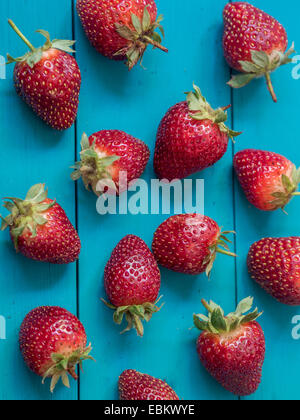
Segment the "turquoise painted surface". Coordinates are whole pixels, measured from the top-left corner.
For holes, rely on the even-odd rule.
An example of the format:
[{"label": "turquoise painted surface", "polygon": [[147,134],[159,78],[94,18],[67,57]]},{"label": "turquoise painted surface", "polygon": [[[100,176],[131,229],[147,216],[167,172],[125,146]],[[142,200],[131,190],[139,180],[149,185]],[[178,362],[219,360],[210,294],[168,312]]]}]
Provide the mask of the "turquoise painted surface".
[{"label": "turquoise painted surface", "polygon": [[[292,78],[292,66],[281,69],[273,76],[279,99],[277,106],[268,98],[263,81],[257,81],[244,90],[233,92],[226,85],[231,73],[222,56],[222,12],[226,0],[201,1],[157,0],[159,11],[165,15],[166,44],[170,51],[168,55],[150,51],[145,56],[144,64],[147,70],[136,68],[130,74],[122,64],[109,61],[96,53],[85,38],[71,1],[13,0],[0,3],[0,53],[23,54],[24,47],[5,22],[11,17],[37,46],[41,39],[34,31],[40,28],[49,30],[52,37],[70,39],[75,33],[77,57],[82,73],[82,86],[77,126],[62,134],[56,133],[39,121],[15,94],[12,84],[12,67],[8,68],[6,80],[0,80],[0,129],[1,139],[0,196],[13,195],[22,197],[30,186],[37,182],[47,182],[49,195],[57,199],[66,210],[73,223],[77,221],[83,248],[78,265],[58,267],[36,263],[14,254],[7,232],[0,235],[1,270],[0,275],[0,314],[6,318],[7,340],[0,340],[0,399],[117,399],[117,378],[124,369],[133,368],[166,379],[183,399],[235,399],[209,377],[200,364],[195,350],[196,330],[190,330],[193,312],[200,311],[200,298],[213,298],[231,312],[238,298],[254,295],[258,306],[265,312],[261,321],[267,337],[267,354],[262,385],[253,399],[300,399],[300,393],[297,380],[300,373],[298,350],[300,343],[292,339],[292,317],[300,313],[300,309],[289,309],[275,302],[252,283],[246,271],[245,260],[250,244],[263,236],[299,234],[299,204],[296,200],[288,207],[289,217],[282,214],[264,214],[249,206],[232,175],[232,152],[248,147],[257,147],[283,153],[299,164],[300,156],[297,144],[298,128],[297,113],[299,105],[300,83]],[[230,145],[226,156],[215,166],[195,177],[205,179],[205,213],[227,229],[237,229],[236,247],[239,257],[236,261],[219,256],[210,282],[203,276],[195,277],[181,276],[162,269],[162,291],[166,305],[146,327],[145,337],[141,340],[132,333],[120,336],[118,327],[113,325],[111,312],[100,303],[100,297],[105,296],[103,285],[103,270],[113,248],[124,235],[131,233],[140,235],[150,246],[154,230],[167,217],[163,215],[100,216],[96,213],[96,198],[84,190],[81,182],[75,187],[69,177],[82,132],[90,134],[101,129],[120,129],[144,140],[153,152],[158,124],[168,107],[184,99],[183,92],[190,90],[193,81],[197,82],[214,106],[233,104],[232,120],[235,129],[245,131],[235,145]],[[97,363],[87,363],[77,386],[74,382],[70,391],[59,387],[53,397],[34,375],[27,370],[18,351],[18,330],[24,316],[34,307],[47,304],[62,305],[79,316],[86,328]],[[291,0],[287,11],[271,0],[253,2],[279,18],[287,27],[291,41],[299,43],[297,15],[298,1]],[[146,181],[154,177],[151,162],[143,177]]]}]

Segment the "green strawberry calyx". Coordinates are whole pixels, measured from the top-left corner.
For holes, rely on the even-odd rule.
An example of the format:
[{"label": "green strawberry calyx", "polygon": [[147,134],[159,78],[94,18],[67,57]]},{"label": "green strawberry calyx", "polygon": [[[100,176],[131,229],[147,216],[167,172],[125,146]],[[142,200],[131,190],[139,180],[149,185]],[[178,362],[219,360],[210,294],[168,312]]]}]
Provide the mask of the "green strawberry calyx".
[{"label": "green strawberry calyx", "polygon": [[[167,53],[169,50],[161,45],[162,39],[164,36],[164,30],[161,24],[164,16],[160,15],[155,22],[152,22],[150,14],[146,5],[142,19],[132,13],[131,16],[131,21],[133,28],[127,26],[119,23],[115,23],[116,30],[121,37],[129,41],[129,45],[126,47],[118,51],[115,55],[125,55],[127,58],[127,65],[130,71],[139,61],[142,63],[144,54],[149,44]],[[156,31],[156,29],[160,29],[161,35]]]},{"label": "green strawberry calyx", "polygon": [[43,385],[47,378],[51,378],[50,390],[52,394],[56,386],[60,379],[67,388],[70,388],[69,375],[74,379],[77,380],[78,376],[76,373],[76,368],[78,364],[81,370],[82,370],[83,361],[88,360],[94,360],[90,353],[92,350],[91,344],[84,349],[79,349],[73,352],[71,355],[67,356],[60,354],[55,353],[51,355],[52,363],[43,376]]},{"label": "green strawberry calyx", "polygon": [[7,54],[7,64],[22,62],[26,62],[32,69],[42,58],[44,52],[52,48],[60,50],[65,52],[72,53],[76,52],[71,48],[75,43],[77,41],[65,40],[61,40],[55,39],[52,41],[50,40],[50,36],[48,32],[43,30],[38,30],[35,32],[39,33],[46,38],[46,42],[42,47],[36,48],[29,41],[22,33],[12,20],[8,20],[8,22],[13,29],[25,43],[29,48],[31,50],[24,55],[18,58],[14,58],[9,54]]},{"label": "green strawberry calyx", "polygon": [[300,181],[300,168],[297,169],[295,165],[293,165],[293,169],[292,171],[291,178],[284,173],[281,178],[284,191],[278,191],[273,193],[272,195],[275,199],[270,202],[276,210],[281,208],[284,212],[285,207],[290,201],[294,196],[300,196],[300,192],[297,192]]},{"label": "green strawberry calyx", "polygon": [[213,109],[202,94],[200,88],[194,84],[193,85],[194,91],[186,93],[187,97],[187,102],[189,109],[191,112],[190,117],[196,120],[202,121],[205,120],[209,120],[218,125],[221,132],[225,133],[232,139],[233,139],[243,133],[234,131],[228,128],[225,124],[228,118],[227,110],[231,107],[230,105],[226,107],[216,109],[216,110]]},{"label": "green strawberry calyx", "polygon": [[217,239],[209,248],[209,252],[207,256],[204,260],[203,263],[203,267],[206,267],[205,271],[207,276],[210,277],[212,269],[218,253],[233,257],[237,257],[238,256],[234,253],[230,252],[229,248],[228,243],[232,243],[227,237],[228,234],[235,234],[235,232],[233,231],[225,231],[220,233]]},{"label": "green strawberry calyx", "polygon": [[153,314],[159,312],[164,305],[164,303],[159,307],[157,306],[162,298],[162,295],[155,303],[147,302],[141,305],[134,305],[117,307],[107,302],[103,299],[100,300],[109,308],[114,310],[113,320],[117,325],[121,325],[125,316],[128,326],[120,333],[122,334],[129,331],[134,328],[137,332],[138,336],[143,337],[144,333],[143,321],[149,322]]},{"label": "green strawberry calyx", "polygon": [[9,197],[5,198],[4,207],[11,213],[6,217],[4,218],[0,216],[2,220],[1,230],[9,229],[15,245],[16,251],[18,251],[18,241],[20,236],[28,229],[32,237],[37,237],[37,228],[47,224],[48,220],[45,214],[56,204],[55,200],[50,202],[44,203],[47,198],[48,190],[45,190],[45,184],[36,184],[27,193],[25,200]]},{"label": "green strawberry calyx", "polygon": [[270,55],[263,51],[251,51],[251,61],[241,61],[239,62],[242,68],[243,73],[235,75],[232,78],[228,83],[232,88],[241,88],[249,84],[252,80],[256,78],[265,77],[267,82],[268,89],[274,101],[277,102],[277,98],[272,84],[270,74],[278,68],[283,65],[289,64],[293,61],[290,56],[295,53],[294,42],[290,48],[284,53],[277,51],[273,51]]},{"label": "green strawberry calyx", "polygon": [[105,156],[101,157],[96,150],[95,141],[91,146],[90,144],[88,136],[84,133],[81,140],[81,146],[82,150],[80,154],[81,160],[72,167],[75,171],[71,175],[72,180],[76,181],[81,177],[87,190],[92,189],[96,195],[101,195],[97,187],[98,183],[103,179],[111,188],[116,189],[116,186],[114,182],[106,182],[113,179],[109,170],[112,165],[122,157],[114,155],[110,156]]},{"label": "green strawberry calyx", "polygon": [[228,314],[226,317],[222,308],[211,300],[208,304],[205,300],[202,300],[202,304],[208,310],[208,316],[200,314],[194,314],[194,323],[195,327],[202,331],[206,331],[213,334],[220,335],[229,334],[239,329],[243,325],[255,321],[262,315],[257,308],[254,311],[250,312],[253,305],[253,297],[248,297],[239,303],[235,312]]}]

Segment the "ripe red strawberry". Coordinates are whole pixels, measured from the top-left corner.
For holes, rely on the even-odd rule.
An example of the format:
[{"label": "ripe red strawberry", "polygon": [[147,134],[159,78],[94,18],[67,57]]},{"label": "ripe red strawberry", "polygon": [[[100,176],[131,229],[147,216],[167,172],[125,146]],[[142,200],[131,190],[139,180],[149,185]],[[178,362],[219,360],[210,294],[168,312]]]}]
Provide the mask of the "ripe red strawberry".
[{"label": "ripe red strawberry", "polygon": [[46,378],[51,378],[51,392],[53,392],[56,385],[61,378],[64,385],[69,388],[69,382],[68,373],[77,381],[76,366],[82,367],[82,361],[93,358],[89,355],[91,351],[91,345],[87,346],[87,339],[84,327],[78,319],[68,311],[59,307],[51,307],[47,306],[34,309],[25,318],[21,326],[19,338],[20,349],[26,363],[31,370],[39,376],[43,377],[43,384]]},{"label": "ripe red strawberry", "polygon": [[162,16],[157,17],[157,9],[155,0],[77,0],[77,10],[88,39],[98,52],[111,59],[116,60],[126,61],[130,70],[142,59],[148,45],[153,45],[154,48],[158,48],[165,52],[169,51],[161,46],[162,38],[155,30],[158,28],[164,37],[164,31],[161,25]]},{"label": "ripe red strawberry", "polygon": [[57,264],[66,264],[71,263],[78,259],[81,247],[80,240],[76,231],[68,219],[63,209],[53,200],[47,198],[47,192],[43,184],[37,184],[30,189],[24,201],[17,198],[7,198],[9,201],[4,202],[4,207],[11,212],[2,222],[1,230],[9,228],[11,238],[15,246],[16,251],[21,253],[28,258],[39,261]]},{"label": "ripe red strawberry", "polygon": [[261,315],[256,308],[254,312],[244,315],[251,310],[253,302],[253,298],[247,298],[240,303],[235,312],[225,317],[222,308],[213,302],[207,303],[203,300],[202,302],[209,313],[208,317],[201,315],[194,315],[194,323],[197,328],[203,331],[199,337],[197,343],[197,351],[201,361],[206,369],[225,389],[238,396],[247,396],[253,394],[258,388],[261,381],[262,371],[265,355],[265,338],[261,327],[255,320]]},{"label": "ripe red strawberry", "polygon": [[77,114],[81,81],[81,74],[77,62],[71,55],[66,54],[74,52],[71,47],[76,41],[58,40],[50,41],[50,37],[48,32],[40,30],[37,31],[46,38],[46,42],[43,47],[35,48],[24,36],[14,24],[13,22],[9,20],[10,25],[27,45],[31,50],[23,56],[15,59],[8,55],[8,64],[12,63],[16,63],[14,71],[14,82],[17,93],[33,110],[40,118],[53,128],[59,130],[65,130],[72,126],[76,118]]},{"label": "ripe red strawberry", "polygon": [[300,237],[290,237],[288,238],[265,238],[253,244],[250,249],[248,256],[248,267],[251,277],[268,293],[280,302],[286,305],[295,306],[300,306]]},{"label": "ripe red strawberry", "polygon": [[268,88],[274,101],[278,102],[271,82],[270,73],[274,71],[279,67],[292,61],[290,57],[294,52],[294,45],[286,52],[288,41],[286,32],[284,28],[277,20],[250,4],[245,2],[234,2],[226,4],[223,15],[225,28],[224,29],[223,45],[225,57],[229,65],[234,69],[242,73],[233,77],[229,84],[232,88],[240,88],[246,85],[256,78],[261,77],[266,77]]},{"label": "ripe red strawberry", "polygon": [[139,336],[143,336],[144,331],[142,321],[144,320],[149,321],[154,313],[161,309],[156,306],[161,283],[161,278],[159,269],[155,260],[151,252],[143,240],[136,236],[132,235],[128,235],[122,239],[114,250],[106,266],[104,278],[106,292],[111,305],[102,300],[109,307],[115,310],[114,317],[114,321],[119,325],[121,324],[125,315],[128,326],[123,332],[129,331],[130,329],[135,328]]},{"label": "ripe red strawberry", "polygon": [[225,112],[229,107],[213,110],[202,95],[199,88],[194,85],[195,91],[187,94],[187,100],[171,107],[161,122],[158,130],[154,162],[154,168],[158,178],[170,181],[177,179],[182,179],[213,165],[222,158],[226,151],[228,146],[228,139],[239,135],[240,133],[235,132],[226,127],[224,123],[227,119],[227,113]]},{"label": "ripe red strawberry", "polygon": [[275,153],[251,149],[246,149],[236,154],[234,160],[234,167],[239,181],[250,203],[259,209],[265,211],[273,211],[280,208],[284,209],[285,207],[293,197],[300,194],[296,192],[300,181],[300,170],[296,169],[295,165],[286,158],[280,155]]},{"label": "ripe red strawberry", "polygon": [[229,252],[229,248],[225,241],[230,242],[225,235],[232,232],[222,232],[216,222],[209,217],[196,214],[184,214],[180,215],[172,216],[159,226],[155,233],[152,246],[153,252],[156,259],[159,264],[171,270],[182,273],[196,275],[205,272],[209,276],[218,252],[230,256],[237,256]]},{"label": "ripe red strawberry", "polygon": [[[89,139],[86,134],[83,134],[81,144],[82,148],[81,157],[81,161],[75,164],[75,170],[72,175],[72,180],[78,180],[81,176],[87,189],[92,188],[96,195],[100,195],[106,186],[115,190],[119,194],[123,192],[128,188],[128,184],[137,179],[142,175],[147,165],[150,156],[150,152],[148,146],[140,140],[133,137],[121,131],[115,130],[106,130],[95,133]],[[121,177],[121,186],[120,183],[120,172],[126,172],[127,181]],[[114,183],[107,182],[112,180]],[[100,184],[102,180],[104,185]]]},{"label": "ripe red strawberry", "polygon": [[140,400],[138,401],[147,400],[179,400],[179,399],[174,390],[165,382],[161,380],[146,374],[142,374],[134,370],[125,370],[121,375],[119,379],[119,390],[120,400]]}]

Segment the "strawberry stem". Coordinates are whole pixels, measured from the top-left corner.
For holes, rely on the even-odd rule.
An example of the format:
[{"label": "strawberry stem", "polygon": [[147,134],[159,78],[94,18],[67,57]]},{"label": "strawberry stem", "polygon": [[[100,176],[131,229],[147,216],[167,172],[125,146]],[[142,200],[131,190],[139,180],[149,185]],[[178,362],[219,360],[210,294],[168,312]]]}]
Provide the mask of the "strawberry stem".
[{"label": "strawberry stem", "polygon": [[271,79],[270,74],[268,71],[265,76],[266,77],[267,85],[269,91],[271,95],[274,102],[277,103],[277,99],[272,83]]},{"label": "strawberry stem", "polygon": [[236,257],[238,256],[234,253],[232,253],[228,251],[224,250],[220,248],[218,248],[217,247],[216,252],[229,256]]},{"label": "strawberry stem", "polygon": [[167,53],[169,52],[167,48],[163,47],[162,45],[155,41],[151,38],[147,36],[144,36],[143,39],[148,43],[152,45],[156,48],[158,48],[163,51]]},{"label": "strawberry stem", "polygon": [[35,50],[34,46],[29,42],[29,41],[22,33],[10,18],[8,21],[9,24],[12,28],[25,43],[30,49],[33,53]]},{"label": "strawberry stem", "polygon": [[227,106],[220,108],[224,111],[225,111],[231,108],[233,106],[231,104]]},{"label": "strawberry stem", "polygon": [[209,313],[212,313],[212,310],[208,303],[203,299],[201,301],[202,305],[206,308]]},{"label": "strawberry stem", "polygon": [[300,196],[300,192],[295,192],[290,195],[294,196]]}]

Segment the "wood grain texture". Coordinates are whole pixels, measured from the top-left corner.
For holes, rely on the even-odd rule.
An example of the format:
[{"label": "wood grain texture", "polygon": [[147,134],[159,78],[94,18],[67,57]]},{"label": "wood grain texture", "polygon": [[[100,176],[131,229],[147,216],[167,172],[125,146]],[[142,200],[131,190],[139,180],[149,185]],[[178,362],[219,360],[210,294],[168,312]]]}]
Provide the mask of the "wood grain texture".
[{"label": "wood grain texture", "polygon": [[[209,2],[170,0],[157,0],[159,11],[165,15],[166,44],[170,54],[148,50],[144,60],[145,70],[139,67],[129,73],[122,63],[112,62],[99,55],[88,43],[74,8],[75,1],[11,0],[0,4],[0,26],[1,54],[8,52],[15,56],[24,52],[24,47],[5,22],[11,17],[36,45],[42,40],[34,31],[41,28],[48,30],[53,37],[70,39],[74,34],[76,39],[76,55],[82,74],[82,86],[77,125],[62,134],[53,131],[37,118],[15,94],[12,82],[12,66],[8,69],[7,78],[0,81],[0,131],[1,137],[0,196],[12,195],[23,196],[31,185],[37,182],[46,182],[51,196],[64,207],[73,223],[77,222],[83,246],[78,266],[59,267],[36,263],[15,254],[6,232],[0,235],[0,252],[2,264],[0,275],[0,314],[7,318],[7,340],[0,340],[0,368],[2,375],[0,386],[0,399],[50,399],[48,388],[25,367],[18,350],[18,330],[22,320],[29,310],[40,305],[50,304],[61,305],[80,317],[92,342],[96,363],[86,362],[78,386],[72,382],[71,391],[58,387],[53,399],[117,399],[117,380],[122,370],[133,368],[167,380],[182,399],[211,400],[226,400],[237,399],[223,389],[205,372],[198,359],[195,345],[198,333],[192,326],[192,314],[202,311],[200,298],[212,299],[222,305],[226,311],[232,311],[238,299],[254,294],[256,303],[265,312],[261,321],[267,337],[267,353],[262,386],[251,399],[300,399],[297,381],[300,371],[297,349],[300,343],[291,339],[292,317],[300,311],[279,305],[253,284],[247,273],[245,262],[250,244],[263,236],[299,234],[299,203],[296,198],[288,207],[289,217],[279,213],[265,215],[249,205],[233,177],[232,168],[233,153],[250,146],[283,153],[299,164],[300,158],[297,137],[300,82],[291,77],[292,66],[281,69],[273,76],[278,93],[279,104],[273,104],[262,81],[256,81],[245,89],[233,92],[226,84],[230,77],[230,71],[223,58],[221,43],[222,33],[222,12],[226,0],[214,0]],[[152,161],[157,127],[162,117],[169,107],[184,99],[184,92],[190,90],[195,81],[214,107],[233,104],[232,121],[235,129],[244,132],[219,163],[191,179],[203,178],[205,182],[205,214],[213,218],[227,230],[236,229],[238,233],[236,239],[237,261],[224,256],[218,256],[210,282],[205,276],[189,277],[162,270],[162,292],[166,304],[145,328],[145,338],[139,339],[133,331],[122,336],[112,320],[112,313],[100,303],[100,298],[105,296],[103,285],[103,269],[114,247],[125,235],[131,233],[141,236],[150,247],[154,231],[167,215],[118,215],[100,216],[96,211],[96,197],[85,190],[81,182],[75,187],[69,176],[76,152],[78,157],[81,133],[91,134],[102,129],[120,129],[144,140],[151,149],[152,157],[143,178],[149,183],[154,176]],[[254,4],[279,17],[288,28],[291,40],[299,41],[297,19],[298,2],[291,0],[287,11],[271,0],[257,0]]]}]

